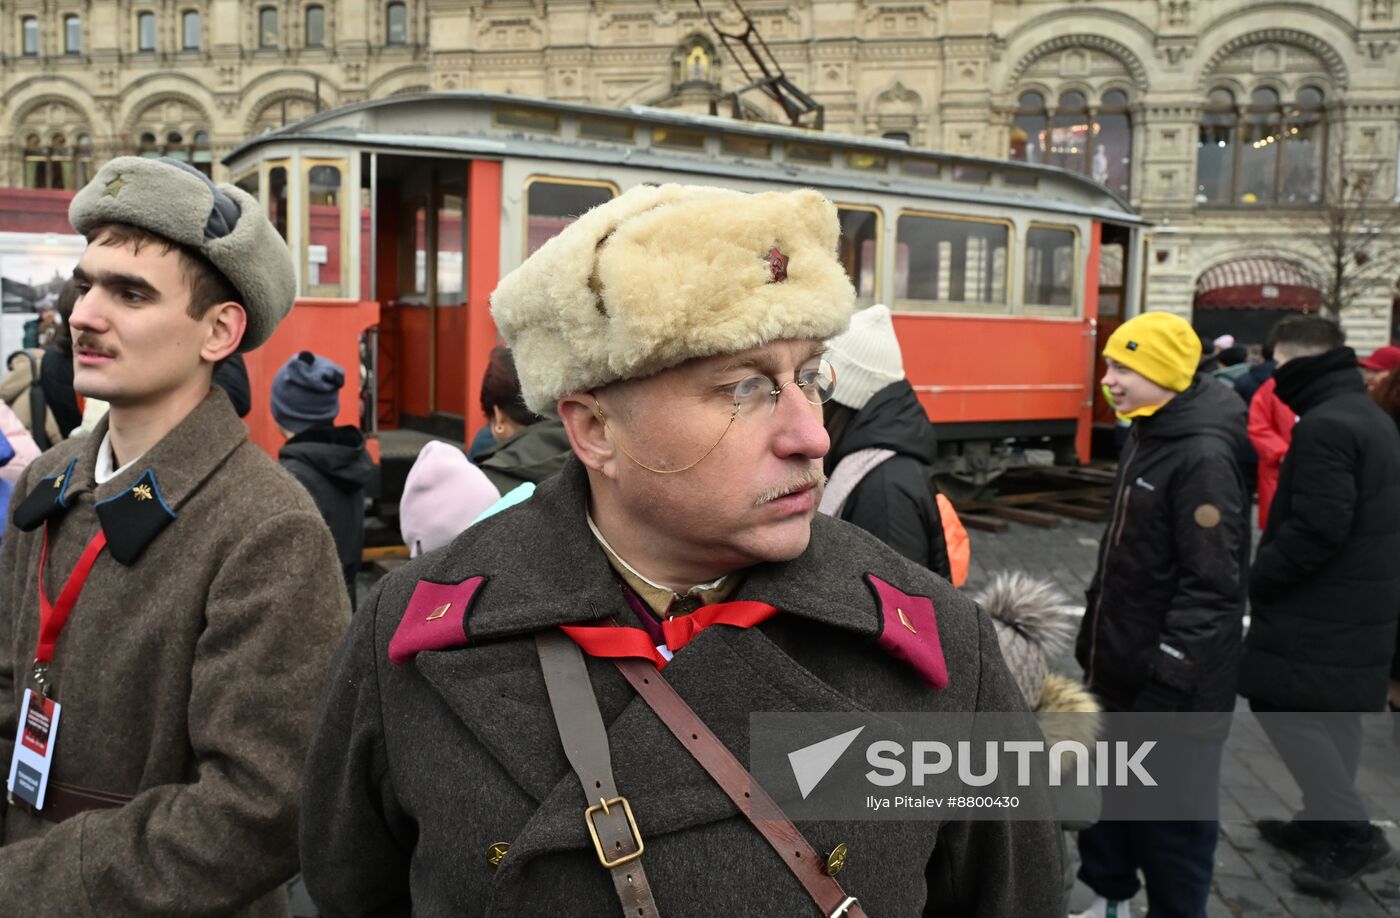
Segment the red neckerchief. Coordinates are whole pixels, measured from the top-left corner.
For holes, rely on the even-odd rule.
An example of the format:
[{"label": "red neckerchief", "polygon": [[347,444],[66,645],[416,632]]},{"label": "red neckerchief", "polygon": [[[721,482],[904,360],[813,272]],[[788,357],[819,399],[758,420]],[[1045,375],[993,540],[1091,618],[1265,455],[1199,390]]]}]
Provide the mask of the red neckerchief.
[{"label": "red neckerchief", "polygon": [[[674,654],[707,627],[718,624],[741,628],[753,627],[778,613],[778,609],[768,604],[752,601],[734,601],[703,606],[690,614],[663,621],[661,625],[667,649]],[[633,657],[650,661],[659,669],[663,669],[667,661],[657,648],[650,634],[643,629],[619,626],[613,621],[610,626],[580,625],[561,625],[561,630],[578,644],[583,651],[591,656],[608,658]]]}]

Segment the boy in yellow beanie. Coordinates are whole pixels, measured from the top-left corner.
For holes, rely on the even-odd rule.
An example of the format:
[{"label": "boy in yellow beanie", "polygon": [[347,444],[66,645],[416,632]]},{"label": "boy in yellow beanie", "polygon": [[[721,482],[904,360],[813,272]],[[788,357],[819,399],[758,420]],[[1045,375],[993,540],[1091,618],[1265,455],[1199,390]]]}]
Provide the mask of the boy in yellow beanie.
[{"label": "boy in yellow beanie", "polygon": [[[1104,350],[1108,368],[1102,380],[1117,413],[1135,420],[1119,464],[1109,528],[1101,542],[1098,568],[1090,586],[1076,652],[1088,685],[1112,720],[1131,712],[1222,712],[1234,707],[1250,543],[1247,492],[1234,453],[1245,437],[1245,406],[1233,391],[1196,372],[1202,351],[1199,338],[1185,319],[1152,311],[1128,320],[1110,338]],[[1152,915],[1205,918],[1219,825],[1216,821],[1132,822],[1115,810],[1114,788],[1105,788],[1103,821],[1080,834],[1081,878],[1099,897],[1086,915],[1102,918],[1125,917],[1144,877]],[[1193,751],[1201,795],[1215,794],[1223,735],[1203,738]]]}]

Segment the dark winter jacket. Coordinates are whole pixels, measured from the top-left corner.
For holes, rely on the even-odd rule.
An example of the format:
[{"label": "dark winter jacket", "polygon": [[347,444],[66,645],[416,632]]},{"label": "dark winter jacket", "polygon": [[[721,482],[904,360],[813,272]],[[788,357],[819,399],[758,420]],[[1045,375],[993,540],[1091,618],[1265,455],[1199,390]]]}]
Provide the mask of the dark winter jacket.
[{"label": "dark winter jacket", "polygon": [[835,469],[844,457],[863,449],[891,449],[897,454],[872,469],[850,493],[838,517],[866,530],[908,558],[949,579],[950,569],[944,534],[930,478],[930,468],[936,457],[936,442],[933,429],[909,381],[902,380],[879,390],[853,418],[827,458],[827,469]]},{"label": "dark winter jacket", "polygon": [[1278,488],[1251,575],[1252,617],[1241,674],[1241,692],[1248,697],[1290,710],[1351,711],[1380,710],[1384,703],[1400,605],[1400,438],[1393,423],[1367,395],[1351,348],[1341,348],[1319,355],[1291,360],[1276,372],[1277,396],[1301,416],[1282,466]]},{"label": "dark winter jacket", "polygon": [[[573,458],[530,499],[473,526],[450,544],[384,577],[357,616],[330,676],[305,781],[302,871],[320,913],[327,918],[380,915],[615,916],[623,914],[583,823],[584,796],[561,747],[532,634],[567,623],[608,618],[637,626],[602,548],[587,528],[587,470]],[[820,712],[825,718],[855,711],[1024,711],[1026,704],[1006,667],[989,617],[949,584],[853,527],[818,516],[802,556],[749,568],[732,599],[768,602],[783,612],[756,628],[705,628],[667,663],[663,676],[742,762],[749,762],[751,711]],[[604,659],[589,657],[586,663],[606,729],[616,786],[629,800],[646,847],[641,859],[662,916],[802,916],[819,914],[774,852],[642,700]],[[940,918],[1050,918],[1062,916],[1058,826],[1043,821],[799,821],[799,827],[819,850],[847,843],[851,856],[838,881],[873,916],[918,916],[925,905]],[[881,649],[877,637],[896,612],[877,598],[871,577],[885,581],[902,595],[927,597],[938,615],[919,631],[921,641],[938,640],[948,673],[946,687],[934,690],[906,663]],[[436,640],[416,643],[417,655],[391,664],[387,645],[420,634],[428,613],[444,619]],[[488,847],[499,841],[511,846],[497,867],[488,862]],[[1019,798],[1024,813],[1043,798],[1033,787]]]},{"label": "dark winter jacket", "polygon": [[1235,391],[1244,401],[1247,406],[1251,404],[1254,396],[1268,379],[1272,378],[1276,365],[1274,361],[1270,360],[1253,366],[1241,377],[1234,384]]},{"label": "dark winter jacket", "polygon": [[251,408],[251,394],[250,383],[245,361],[241,354],[235,353],[219,363],[215,370],[212,381],[214,385],[224,390],[228,396],[235,411],[240,418],[247,416]]},{"label": "dark winter jacket", "polygon": [[375,468],[360,431],[356,427],[321,425],[301,432],[288,441],[279,452],[279,461],[309,492],[332,533],[353,609],[355,599],[355,576],[361,561],[364,540],[365,488]]},{"label": "dark winter jacket", "polygon": [[558,472],[572,451],[562,424],[557,418],[547,418],[526,427],[511,437],[483,451],[475,461],[502,496],[525,482],[538,483]]},{"label": "dark winter jacket", "polygon": [[1230,711],[1234,707],[1250,545],[1247,497],[1234,453],[1245,434],[1245,408],[1233,391],[1199,373],[1190,387],[1151,416],[1136,421],[1120,463],[1110,521],[1101,545],[1098,567],[1087,594],[1087,608],[1077,642],[1077,659],[1085,668],[1088,685],[1113,708],[1149,710]]},{"label": "dark winter jacket", "polygon": [[73,358],[71,352],[66,353],[57,345],[50,345],[45,351],[40,367],[40,383],[48,408],[52,412],[62,437],[67,439],[82,422],[82,411],[78,404],[73,381]]}]

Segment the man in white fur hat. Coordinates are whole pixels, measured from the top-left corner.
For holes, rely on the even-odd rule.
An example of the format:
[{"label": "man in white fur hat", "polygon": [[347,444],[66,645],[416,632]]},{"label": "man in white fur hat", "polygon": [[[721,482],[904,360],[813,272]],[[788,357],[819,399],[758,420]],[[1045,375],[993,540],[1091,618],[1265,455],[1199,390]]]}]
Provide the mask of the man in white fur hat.
[{"label": "man in white fur hat", "polygon": [[834,253],[839,231],[834,205],[812,191],[747,195],[718,188],[640,186],[584,215],[501,282],[492,299],[495,319],[514,354],[528,408],[558,410],[574,455],[530,500],[468,529],[450,545],[389,575],[366,601],[335,663],[307,773],[301,866],[321,914],[664,915],[1056,915],[1060,884],[1059,845],[1053,824],[998,822],[750,822],[749,715],[754,712],[1025,710],[987,618],[945,581],[849,525],[816,515],[828,442],[821,415],[833,381],[822,343],[849,323],[854,293]]}]

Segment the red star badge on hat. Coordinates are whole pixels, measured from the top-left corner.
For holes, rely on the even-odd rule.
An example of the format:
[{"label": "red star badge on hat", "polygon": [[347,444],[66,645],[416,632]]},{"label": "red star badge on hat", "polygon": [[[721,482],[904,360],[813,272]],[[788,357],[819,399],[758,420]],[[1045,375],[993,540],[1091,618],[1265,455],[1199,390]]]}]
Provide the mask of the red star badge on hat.
[{"label": "red star badge on hat", "polygon": [[770,267],[770,283],[786,281],[787,277],[788,257],[782,254],[777,247],[773,247],[765,258]]}]

